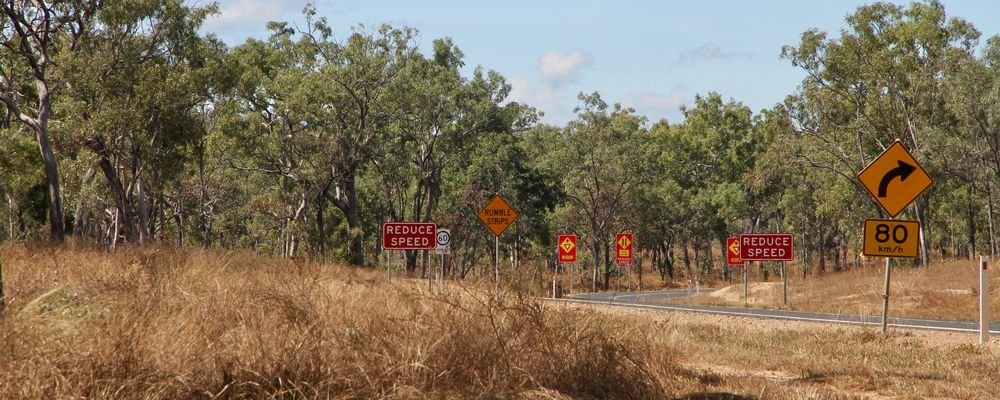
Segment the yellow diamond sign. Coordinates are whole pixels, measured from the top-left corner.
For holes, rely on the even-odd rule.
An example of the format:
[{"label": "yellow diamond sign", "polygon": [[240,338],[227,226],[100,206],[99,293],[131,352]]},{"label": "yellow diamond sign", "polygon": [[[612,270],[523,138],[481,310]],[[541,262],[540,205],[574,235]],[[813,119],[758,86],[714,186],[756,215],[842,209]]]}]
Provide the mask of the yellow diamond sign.
[{"label": "yellow diamond sign", "polygon": [[570,235],[559,235],[558,241],[558,252],[559,262],[567,263],[576,262],[577,253],[576,250],[576,235]]},{"label": "yellow diamond sign", "polygon": [[858,179],[873,197],[885,210],[890,216],[895,217],[908,205],[932,185],[933,180],[901,143],[896,141],[857,175]]},{"label": "yellow diamond sign", "polygon": [[571,239],[567,238],[565,238],[561,244],[561,246],[564,252],[568,253],[572,251],[575,247],[575,245]]},{"label": "yellow diamond sign", "polygon": [[518,215],[504,199],[499,195],[495,195],[478,214],[479,218],[494,235],[498,237],[517,219]]},{"label": "yellow diamond sign", "polygon": [[633,234],[631,233],[624,232],[616,234],[616,264],[632,264],[633,250]]}]

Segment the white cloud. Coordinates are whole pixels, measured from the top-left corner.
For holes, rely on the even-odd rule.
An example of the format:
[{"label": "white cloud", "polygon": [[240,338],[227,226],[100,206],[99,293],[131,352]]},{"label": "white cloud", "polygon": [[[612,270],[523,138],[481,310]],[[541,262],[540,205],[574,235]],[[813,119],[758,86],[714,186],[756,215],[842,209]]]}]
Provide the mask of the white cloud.
[{"label": "white cloud", "polygon": [[666,94],[652,91],[641,91],[625,93],[618,101],[624,106],[634,108],[637,114],[646,116],[651,122],[655,122],[663,118],[673,122],[679,122],[682,118],[679,107],[687,102],[689,91],[687,87],[678,85],[672,88],[670,92]]},{"label": "white cloud", "polygon": [[589,67],[593,64],[594,58],[590,53],[582,50],[575,50],[571,52],[549,51],[541,56],[538,63],[538,68],[541,75],[541,81],[546,84],[554,86],[560,86],[570,84],[576,82],[582,69]]},{"label": "white cloud", "polygon": [[752,58],[752,54],[745,52],[729,52],[723,51],[721,47],[714,43],[708,42],[691,51],[681,52],[678,58],[678,62],[687,62],[703,60],[703,61],[712,60],[722,60],[743,59],[748,60]]},{"label": "white cloud", "polygon": [[224,37],[228,33],[237,33],[263,31],[266,23],[270,21],[279,20],[288,11],[296,7],[301,8],[304,2],[292,1],[246,0],[226,0],[220,2],[219,13],[208,18],[205,23],[203,29],[208,32],[212,32]]},{"label": "white cloud", "polygon": [[539,80],[535,82],[523,75],[514,76],[509,80],[512,87],[510,96],[511,100],[530,105],[546,113],[542,120],[548,123],[561,124],[573,118],[571,108],[566,103],[570,98],[570,90],[572,85],[579,81],[583,71],[594,63],[594,57],[588,52],[581,49],[568,52],[558,51],[548,51],[540,57],[538,62]]}]

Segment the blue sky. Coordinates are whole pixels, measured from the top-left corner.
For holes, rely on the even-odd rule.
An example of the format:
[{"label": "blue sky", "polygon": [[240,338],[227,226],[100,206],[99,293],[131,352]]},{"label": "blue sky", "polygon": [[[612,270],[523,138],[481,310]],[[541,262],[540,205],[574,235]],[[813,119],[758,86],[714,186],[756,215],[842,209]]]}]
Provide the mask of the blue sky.
[{"label": "blue sky", "polygon": [[[835,34],[844,26],[844,18],[865,1],[820,1],[764,0],[752,1],[526,0],[492,1],[314,0],[318,13],[328,19],[336,37],[345,38],[357,24],[375,26],[384,23],[414,27],[421,31],[419,46],[427,54],[434,38],[451,37],[466,56],[467,74],[477,65],[500,72],[513,85],[512,100],[526,102],[545,112],[544,123],[562,124],[572,119],[577,93],[598,91],[608,103],[620,102],[655,121],[663,117],[674,123],[682,119],[678,106],[692,103],[695,95],[714,91],[743,103],[756,112],[782,101],[800,82],[804,74],[779,57],[782,45],[797,44],[800,33],[813,27]],[[220,13],[208,21],[202,31],[214,33],[230,45],[238,45],[249,37],[266,38],[265,23],[274,20],[301,23],[305,0],[219,0]],[[944,1],[948,14],[970,20],[982,33],[981,45],[989,37],[1000,33],[1000,1]]]}]

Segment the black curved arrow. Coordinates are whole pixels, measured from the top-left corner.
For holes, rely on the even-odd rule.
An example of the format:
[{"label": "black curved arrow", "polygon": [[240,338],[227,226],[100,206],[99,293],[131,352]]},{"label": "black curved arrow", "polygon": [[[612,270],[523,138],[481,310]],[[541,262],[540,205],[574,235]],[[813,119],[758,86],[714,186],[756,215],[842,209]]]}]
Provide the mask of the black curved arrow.
[{"label": "black curved arrow", "polygon": [[890,182],[896,177],[900,177],[900,181],[904,181],[916,170],[915,166],[906,163],[901,160],[898,160],[898,167],[895,168],[887,172],[882,179],[879,185],[878,192],[878,197],[883,198],[887,196],[887,189]]}]

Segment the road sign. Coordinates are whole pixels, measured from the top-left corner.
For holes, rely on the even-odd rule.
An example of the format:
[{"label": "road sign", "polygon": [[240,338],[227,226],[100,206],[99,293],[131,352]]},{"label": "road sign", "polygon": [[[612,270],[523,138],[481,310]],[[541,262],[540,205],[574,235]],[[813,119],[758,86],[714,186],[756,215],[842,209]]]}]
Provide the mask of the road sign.
[{"label": "road sign", "polygon": [[932,185],[933,181],[927,173],[916,161],[912,155],[900,142],[896,141],[857,175],[858,179],[874,198],[885,210],[890,216],[894,217]]},{"label": "road sign", "polygon": [[868,256],[900,257],[907,258],[916,258],[918,254],[919,224],[917,221],[902,221],[879,219],[866,219],[864,229],[864,240],[863,255]]},{"label": "road sign", "polygon": [[727,240],[727,265],[741,265],[744,263],[740,257],[739,237],[728,237]]},{"label": "road sign", "polygon": [[435,223],[410,222],[391,222],[382,224],[382,245],[384,250],[427,250],[436,248],[436,240],[435,236],[437,231]]},{"label": "road sign", "polygon": [[616,263],[625,265],[632,264],[633,250],[633,233],[618,233],[615,240],[616,246]]},{"label": "road sign", "polygon": [[437,254],[450,254],[450,249],[451,237],[449,229],[445,229],[439,228],[436,234],[436,250],[435,248]]},{"label": "road sign", "polygon": [[753,234],[740,234],[739,246],[740,258],[743,261],[791,261],[793,258],[793,238],[791,234],[783,233],[755,233]]},{"label": "road sign", "polygon": [[517,219],[518,215],[504,199],[499,195],[495,195],[478,214],[479,218],[494,235],[498,237]]},{"label": "road sign", "polygon": [[577,240],[576,235],[559,235],[557,241],[559,263],[571,263],[576,262],[577,256],[577,245],[576,247]]}]

